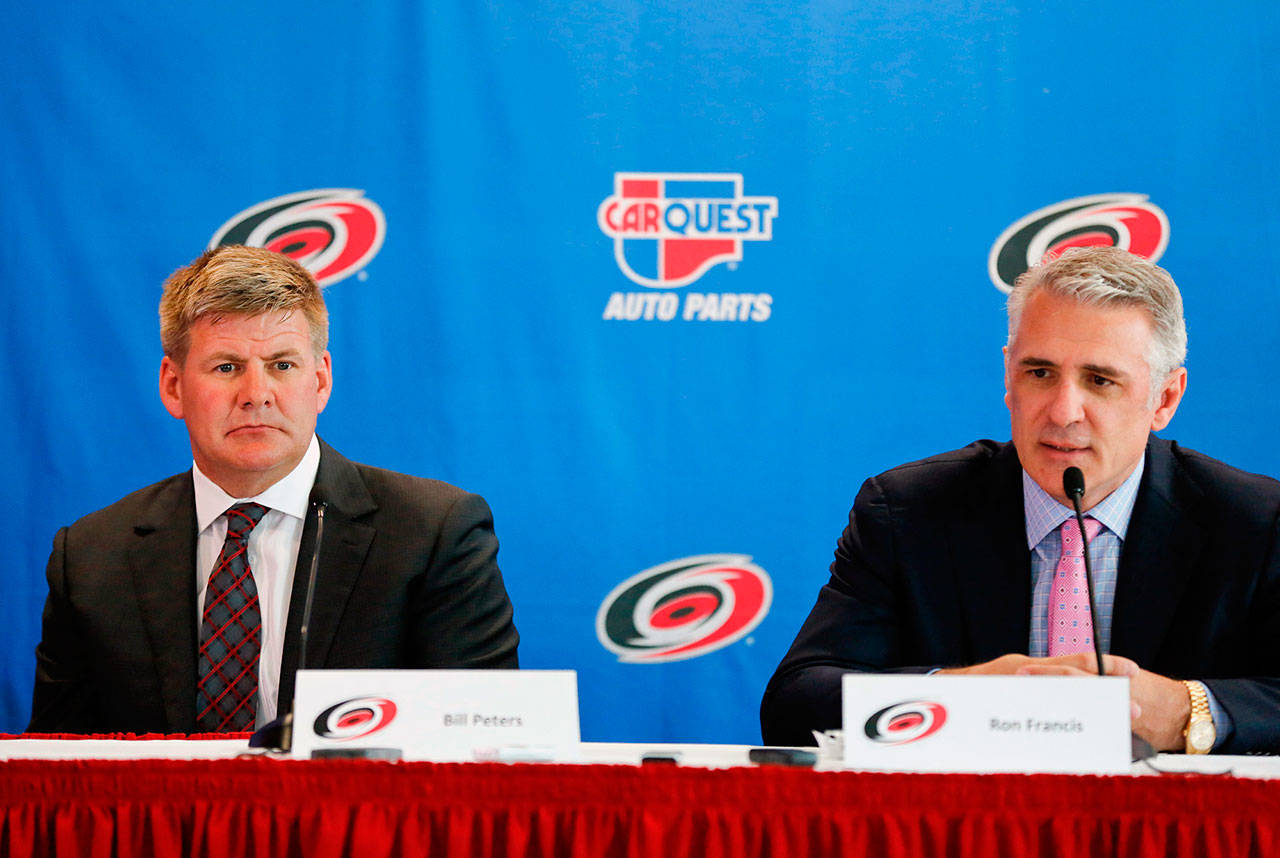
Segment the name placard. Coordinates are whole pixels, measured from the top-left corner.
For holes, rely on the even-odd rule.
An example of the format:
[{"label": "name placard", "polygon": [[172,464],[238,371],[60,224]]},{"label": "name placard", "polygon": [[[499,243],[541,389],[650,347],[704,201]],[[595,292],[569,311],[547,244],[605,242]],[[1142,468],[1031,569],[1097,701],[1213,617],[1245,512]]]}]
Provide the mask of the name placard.
[{"label": "name placard", "polygon": [[981,676],[846,674],[843,678],[844,766],[855,769],[920,772],[986,772],[1127,773],[1131,767],[1129,681],[1124,677]]},{"label": "name placard", "polygon": [[480,759],[509,760],[577,760],[580,740],[576,672],[567,670],[307,670],[297,672],[292,754],[305,758],[318,749],[398,748],[405,760],[468,761]]}]

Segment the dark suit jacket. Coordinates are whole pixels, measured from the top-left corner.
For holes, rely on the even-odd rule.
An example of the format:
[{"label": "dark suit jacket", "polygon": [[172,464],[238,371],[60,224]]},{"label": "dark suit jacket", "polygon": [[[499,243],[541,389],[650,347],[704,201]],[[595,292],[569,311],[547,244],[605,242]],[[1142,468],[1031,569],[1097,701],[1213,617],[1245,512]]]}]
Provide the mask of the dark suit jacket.
[{"label": "dark suit jacket", "polygon": [[[934,667],[969,665],[1029,649],[1032,580],[1025,531],[1020,462],[1012,445],[980,440],[965,448],[891,470],[867,481],[859,492],[831,567],[831,578],[767,688],[760,708],[764,741],[771,744],[813,744],[810,731],[840,727],[840,678],[846,671],[926,671]],[[1224,753],[1280,752],[1280,591],[1280,558],[1277,554],[1280,482],[1241,471],[1153,435],[1119,566],[1110,650],[1166,677],[1204,680],[1234,722],[1234,732],[1219,750]]]},{"label": "dark suit jacket", "polygon": [[[518,636],[512,622],[512,610],[496,561],[497,543],[489,510],[483,499],[442,482],[417,478],[353,463],[322,442],[320,463],[311,498],[328,502],[307,655],[309,668],[516,668]],[[44,610],[30,732],[194,732],[197,644],[195,565],[196,527],[193,481],[188,471],[139,491],[58,531],[47,569],[49,593]],[[287,706],[292,697],[307,579],[315,541],[316,515],[309,513],[303,530],[289,609],[278,699]]]}]

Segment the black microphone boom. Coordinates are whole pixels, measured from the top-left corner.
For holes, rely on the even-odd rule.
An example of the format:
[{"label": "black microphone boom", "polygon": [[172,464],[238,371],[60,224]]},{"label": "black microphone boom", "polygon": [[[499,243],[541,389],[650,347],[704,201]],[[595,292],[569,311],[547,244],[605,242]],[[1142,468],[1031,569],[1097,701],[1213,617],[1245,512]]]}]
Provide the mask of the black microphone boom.
[{"label": "black microphone boom", "polygon": [[300,630],[298,670],[306,669],[307,646],[317,577],[319,560],[323,534],[325,514],[328,504],[324,501],[317,501],[316,506],[317,525],[315,545],[310,566],[302,622]]},{"label": "black microphone boom", "polygon": [[[306,669],[306,662],[310,623],[315,592],[321,546],[323,536],[325,512],[328,504],[324,501],[315,502],[317,526],[313,554],[311,560],[302,621],[299,637],[299,645],[298,670]],[[287,752],[291,750],[293,730],[293,700],[289,700],[289,708],[282,718],[280,741],[280,750]]]},{"label": "black microphone boom", "polygon": [[1073,466],[1063,470],[1063,490],[1073,505],[1081,536],[1085,570],[1090,617],[1093,632],[1092,637],[1097,663],[1098,675],[1105,676],[1103,657],[1098,631],[1097,611],[1095,605],[1095,594],[1091,566],[1089,541],[1082,514],[1081,503],[1085,490],[1085,483],[1083,473],[1079,468]]}]

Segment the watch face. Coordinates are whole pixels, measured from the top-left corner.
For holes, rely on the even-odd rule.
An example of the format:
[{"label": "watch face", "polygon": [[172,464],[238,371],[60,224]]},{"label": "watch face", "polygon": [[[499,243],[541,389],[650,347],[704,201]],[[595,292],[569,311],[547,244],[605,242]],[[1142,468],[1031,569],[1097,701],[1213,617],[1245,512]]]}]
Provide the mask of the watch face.
[{"label": "watch face", "polygon": [[1211,720],[1201,720],[1190,725],[1187,735],[1187,741],[1190,748],[1200,752],[1208,751],[1212,748],[1216,733]]}]

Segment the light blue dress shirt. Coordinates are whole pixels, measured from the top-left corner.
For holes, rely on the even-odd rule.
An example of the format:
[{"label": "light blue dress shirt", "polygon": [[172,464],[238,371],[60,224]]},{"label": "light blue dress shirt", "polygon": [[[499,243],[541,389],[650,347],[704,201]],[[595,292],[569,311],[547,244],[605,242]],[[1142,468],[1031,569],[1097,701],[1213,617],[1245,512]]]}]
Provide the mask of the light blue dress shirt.
[{"label": "light blue dress shirt", "polygon": [[[1052,582],[1061,553],[1060,526],[1069,518],[1074,517],[1074,510],[1056,501],[1023,470],[1022,474],[1027,543],[1031,551],[1032,597],[1031,630],[1028,653],[1034,657],[1045,657],[1048,652],[1048,611]],[[1109,653],[1118,566],[1145,463],[1141,458],[1133,473],[1105,499],[1085,513],[1103,525],[1089,546],[1097,618],[1094,631],[1104,653]],[[1222,744],[1233,729],[1229,716],[1221,709],[1212,692],[1206,688],[1217,735],[1215,747]]]},{"label": "light blue dress shirt", "polygon": [[[1074,515],[1074,511],[1053,498],[1024,471],[1022,475],[1027,542],[1032,552],[1032,611],[1029,655],[1042,658],[1048,654],[1048,637],[1047,632],[1049,599],[1056,568],[1061,556],[1061,525]],[[1110,652],[1110,636],[1119,560],[1145,463],[1141,459],[1133,473],[1113,492],[1086,513],[1103,525],[1090,545],[1095,606],[1098,614],[1095,632],[1104,652]]]}]

